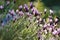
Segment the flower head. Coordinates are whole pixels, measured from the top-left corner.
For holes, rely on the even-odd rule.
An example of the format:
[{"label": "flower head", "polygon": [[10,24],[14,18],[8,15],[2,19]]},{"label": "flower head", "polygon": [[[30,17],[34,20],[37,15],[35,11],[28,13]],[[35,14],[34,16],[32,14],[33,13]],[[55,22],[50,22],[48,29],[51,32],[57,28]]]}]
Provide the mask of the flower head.
[{"label": "flower head", "polygon": [[58,33],[60,33],[60,28],[57,29]]},{"label": "flower head", "polygon": [[45,12],[48,10],[45,8],[44,11]]},{"label": "flower head", "polygon": [[20,9],[24,6],[20,5],[19,8]]},{"label": "flower head", "polygon": [[58,34],[57,30],[55,30],[51,33],[54,35],[57,35]]},{"label": "flower head", "polygon": [[20,16],[23,16],[24,14],[21,10],[19,13]]},{"label": "flower head", "polygon": [[20,11],[17,9],[16,12],[17,13]]},{"label": "flower head", "polygon": [[2,5],[0,5],[0,9],[3,9],[5,7]]},{"label": "flower head", "polygon": [[53,14],[54,12],[54,11],[50,9],[50,14]]},{"label": "flower head", "polygon": [[7,1],[7,5],[11,4],[10,3],[10,1]]},{"label": "flower head", "polygon": [[32,2],[30,4],[30,8],[33,8],[34,6]]}]

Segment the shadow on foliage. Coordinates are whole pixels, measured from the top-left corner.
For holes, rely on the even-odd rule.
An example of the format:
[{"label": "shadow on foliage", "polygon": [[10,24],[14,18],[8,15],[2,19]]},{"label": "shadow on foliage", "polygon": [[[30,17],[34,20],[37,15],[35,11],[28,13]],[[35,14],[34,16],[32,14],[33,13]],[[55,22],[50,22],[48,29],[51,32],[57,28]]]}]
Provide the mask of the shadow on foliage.
[{"label": "shadow on foliage", "polygon": [[60,14],[59,16],[60,12],[59,13],[60,9],[60,0],[40,0],[40,2],[43,2],[45,6],[51,9],[56,11],[56,14],[59,18]]},{"label": "shadow on foliage", "polygon": [[38,0],[29,0],[29,2],[33,2]]},{"label": "shadow on foliage", "polygon": [[41,0],[41,2],[43,2],[45,6],[51,7],[52,6],[60,6],[60,0]]}]

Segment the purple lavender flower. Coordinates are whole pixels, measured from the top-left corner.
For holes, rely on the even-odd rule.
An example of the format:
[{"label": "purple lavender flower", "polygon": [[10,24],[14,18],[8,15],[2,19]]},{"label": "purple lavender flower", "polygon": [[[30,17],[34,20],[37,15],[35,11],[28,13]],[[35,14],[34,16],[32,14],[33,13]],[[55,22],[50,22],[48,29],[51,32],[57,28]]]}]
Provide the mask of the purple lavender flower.
[{"label": "purple lavender flower", "polygon": [[0,9],[3,9],[5,7],[2,5],[0,5]]},{"label": "purple lavender flower", "polygon": [[49,19],[50,24],[52,22],[54,21],[51,19]]},{"label": "purple lavender flower", "polygon": [[34,10],[34,13],[32,13],[36,16],[40,15],[39,14],[38,10]]},{"label": "purple lavender flower", "polygon": [[53,28],[49,27],[48,29],[50,33],[52,32]]},{"label": "purple lavender flower", "polygon": [[20,4],[19,9],[22,8],[22,4],[21,6]]},{"label": "purple lavender flower", "polygon": [[50,27],[54,29],[56,27],[54,25],[50,25]]},{"label": "purple lavender flower", "polygon": [[37,33],[38,40],[42,40],[42,30],[39,29]]},{"label": "purple lavender flower", "polygon": [[12,17],[16,14],[15,13],[14,9],[10,10],[9,9],[9,13],[13,16]]},{"label": "purple lavender flower", "polygon": [[34,11],[34,7],[30,10],[33,12]]},{"label": "purple lavender flower", "polygon": [[57,35],[58,33],[57,29],[56,31],[55,29],[52,33],[53,35]]},{"label": "purple lavender flower", "polygon": [[32,1],[31,3],[30,1],[30,6],[33,5]]},{"label": "purple lavender flower", "polygon": [[30,8],[31,10],[34,6],[32,2],[30,4]]},{"label": "purple lavender flower", "polygon": [[35,10],[37,10],[34,6],[31,10],[32,14],[36,15],[35,14]]},{"label": "purple lavender flower", "polygon": [[25,12],[28,12],[29,10],[28,6],[26,5],[28,4],[24,4],[24,8]]},{"label": "purple lavender flower", "polygon": [[27,8],[28,8],[27,4],[24,4],[24,9]]},{"label": "purple lavender flower", "polygon": [[24,14],[21,10],[19,13],[20,16],[23,16]]},{"label": "purple lavender flower", "polygon": [[44,24],[43,28],[44,26],[44,28],[47,27],[47,24]]},{"label": "purple lavender flower", "polygon": [[19,11],[22,11],[23,6],[21,4],[19,7]]},{"label": "purple lavender flower", "polygon": [[57,29],[58,33],[60,33],[60,28]]},{"label": "purple lavender flower", "polygon": [[31,15],[28,11],[26,14],[28,17],[31,16]]},{"label": "purple lavender flower", "polygon": [[10,13],[12,14],[13,17],[15,14],[15,12],[13,8]]},{"label": "purple lavender flower", "polygon": [[17,19],[15,15],[13,19],[12,18],[13,22],[15,22],[16,18]]}]

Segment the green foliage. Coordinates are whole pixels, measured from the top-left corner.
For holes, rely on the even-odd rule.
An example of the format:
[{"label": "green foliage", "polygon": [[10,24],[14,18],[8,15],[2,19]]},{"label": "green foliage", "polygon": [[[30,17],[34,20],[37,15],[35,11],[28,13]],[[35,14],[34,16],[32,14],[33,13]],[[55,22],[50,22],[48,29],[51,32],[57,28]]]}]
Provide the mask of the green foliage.
[{"label": "green foliage", "polygon": [[[5,26],[3,30],[0,30],[1,34],[0,32],[0,40],[34,40],[35,39],[36,40],[38,38],[36,36],[37,28],[35,24],[33,24],[34,22],[30,25],[28,23],[29,23],[27,19],[24,17],[22,18],[21,18],[17,21],[14,23],[12,21],[8,24]],[[29,28],[27,30],[26,25],[28,24]],[[12,24],[13,24],[13,25],[12,26]]]},{"label": "green foliage", "polygon": [[14,6],[14,9],[17,9],[19,5],[27,4],[29,1],[30,0],[17,0]]},{"label": "green foliage", "polygon": [[49,6],[60,5],[60,0],[40,0],[47,6]]}]

